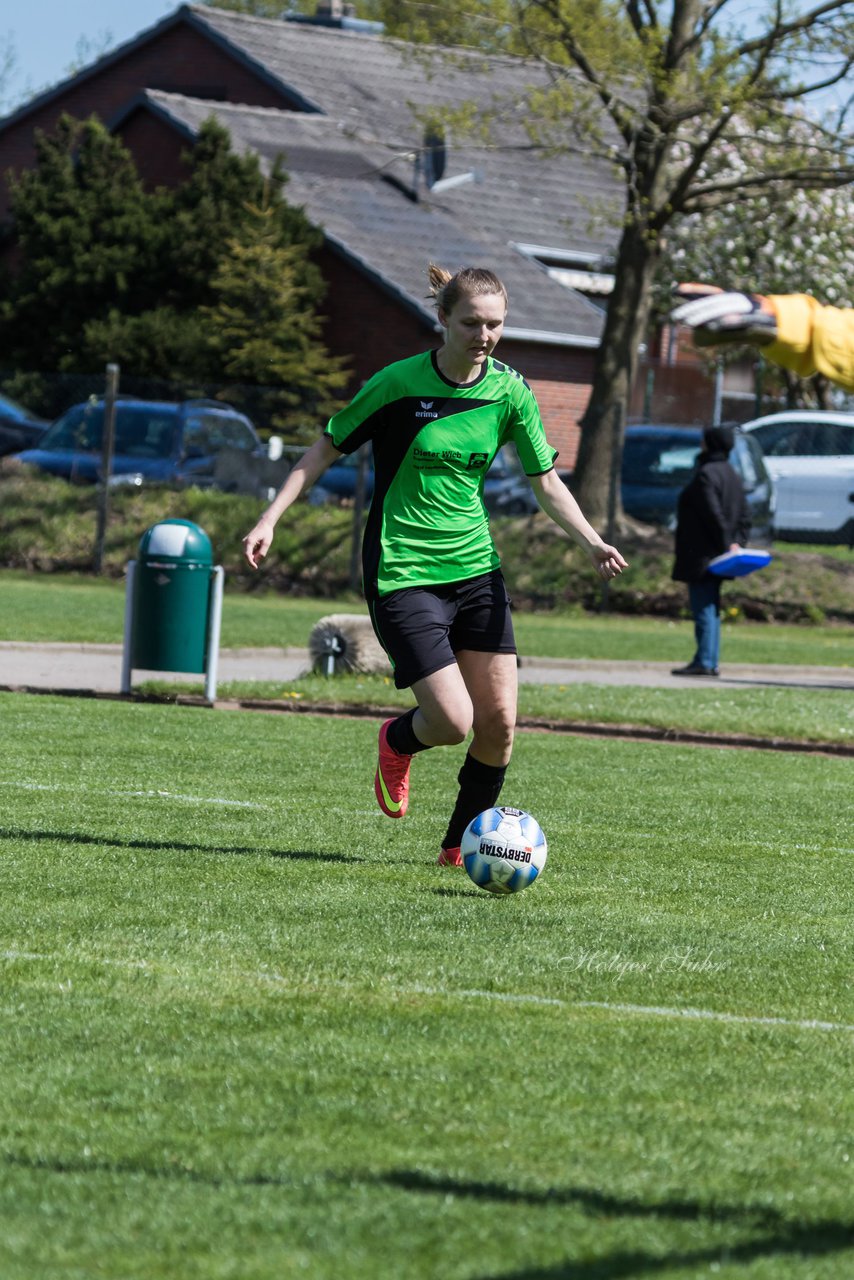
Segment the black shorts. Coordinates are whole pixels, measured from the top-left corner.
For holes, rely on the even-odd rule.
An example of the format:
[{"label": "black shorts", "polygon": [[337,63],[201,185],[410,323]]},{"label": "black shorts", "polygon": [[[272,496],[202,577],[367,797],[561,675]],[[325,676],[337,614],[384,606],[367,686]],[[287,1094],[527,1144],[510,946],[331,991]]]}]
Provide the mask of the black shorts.
[{"label": "black shorts", "polygon": [[471,650],[480,652],[515,654],[516,648],[510,611],[510,601],[501,571],[495,571],[458,583],[403,588],[378,598],[370,606],[374,629],[393,666],[396,688],[403,688],[455,662],[458,651]]}]

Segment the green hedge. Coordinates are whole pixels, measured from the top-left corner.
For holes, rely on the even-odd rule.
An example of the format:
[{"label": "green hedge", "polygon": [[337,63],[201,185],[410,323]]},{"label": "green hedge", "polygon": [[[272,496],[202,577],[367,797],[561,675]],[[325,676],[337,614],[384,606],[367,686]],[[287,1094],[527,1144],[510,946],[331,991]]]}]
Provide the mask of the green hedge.
[{"label": "green hedge", "polygon": [[[324,598],[342,598],[350,589],[353,513],[347,506],[297,504],[280,524],[262,574],[255,574],[243,564],[241,541],[263,507],[257,499],[203,490],[150,487],[137,490],[117,488],[111,493],[103,573],[118,577],[136,554],[141,534],[152,524],[169,517],[188,518],[204,528],[212,540],[216,562],[225,566],[231,588],[269,589]],[[96,490],[41,476],[6,459],[0,463],[0,566],[48,573],[91,570],[97,518]],[[809,548],[783,544],[774,548],[775,557],[769,569],[728,585],[725,604],[734,617],[819,623],[825,620],[854,621],[853,552],[840,548]],[[513,598],[519,607],[541,609],[572,607],[593,610],[603,607],[603,590],[585,556],[544,515],[493,520],[493,532]],[[686,588],[671,581],[672,536],[659,532],[647,538],[636,534],[618,540],[631,568],[608,588],[607,608],[614,612],[676,617],[686,613]]]}]

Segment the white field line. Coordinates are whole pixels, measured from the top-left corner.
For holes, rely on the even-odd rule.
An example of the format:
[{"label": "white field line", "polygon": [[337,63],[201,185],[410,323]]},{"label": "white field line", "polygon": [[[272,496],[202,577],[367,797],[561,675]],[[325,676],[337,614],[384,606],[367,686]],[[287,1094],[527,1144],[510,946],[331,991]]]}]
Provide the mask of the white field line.
[{"label": "white field line", "polygon": [[[266,812],[274,812],[295,807],[281,802],[277,805],[218,797],[186,795],[158,789],[118,790],[71,784],[46,784],[30,782],[7,781],[0,778],[0,787],[20,791],[33,791],[92,796],[97,795],[137,799],[162,799],[201,806],[214,806],[235,807]],[[385,819],[378,807],[356,811],[349,806],[345,809],[327,805],[327,813],[332,814],[344,812],[351,816]]]},{"label": "white field line", "polygon": [[[417,995],[459,1001],[485,1001],[540,1008],[547,1007],[575,1010],[596,1009],[610,1014],[689,1021],[703,1021],[763,1027],[776,1027],[807,1031],[854,1033],[854,1025],[817,1019],[791,1019],[778,1016],[747,1015],[688,1007],[647,1006],[628,1003],[582,1000],[572,1000],[521,993],[494,992],[476,989],[449,990],[416,984],[408,987],[384,987],[388,993],[405,998]],[[273,984],[287,988],[294,996],[307,989],[315,990],[320,987],[342,991],[357,997],[361,989],[350,983],[340,981],[294,984],[276,971],[258,971],[238,975],[248,980]],[[13,949],[0,952],[0,961],[15,962],[68,961],[69,957],[54,953],[37,953]],[[78,956],[80,962],[138,970],[151,971],[147,962],[94,956]]]},{"label": "white field line", "polygon": [[203,805],[216,805],[264,810],[270,810],[270,805],[254,802],[217,797],[185,795],[157,789],[121,790],[64,784],[43,784],[31,782],[0,781],[0,785],[22,791],[37,791],[53,793],[64,792],[75,794],[100,795],[122,798],[166,799],[184,803]]},{"label": "white field line", "polygon": [[689,1007],[674,1008],[590,1001],[576,1001],[573,1007],[586,1008],[597,1008],[612,1012],[634,1014],[655,1017],[708,1020],[729,1023],[763,1026],[779,1026],[807,1030],[854,1032],[854,1025],[836,1023],[814,1019],[796,1020],[773,1016],[753,1016],[706,1010]]},{"label": "white field line", "polygon": [[[102,795],[120,798],[155,799],[166,799],[188,804],[213,805],[271,811],[276,807],[268,804],[217,797],[187,795],[160,790],[115,790],[68,784],[45,784],[26,781],[0,780],[0,786],[20,791],[66,792],[73,794]],[[784,856],[788,852],[853,855],[854,848],[843,846],[829,846],[801,843],[777,843],[773,841],[747,838],[743,843],[745,848],[767,849]],[[630,836],[634,840],[661,840],[662,831],[633,831]],[[354,810],[348,808],[347,812],[360,817],[380,817],[379,809]],[[588,826],[587,830],[593,830],[598,828]]]},{"label": "white field line", "polygon": [[727,1012],[683,1007],[650,1006],[611,1002],[577,1000],[573,1001],[533,995],[482,991],[476,989],[456,992],[417,987],[413,991],[436,997],[483,999],[505,1003],[583,1009],[598,1009],[610,1013],[676,1019],[689,1019],[761,1026],[777,1026],[803,1030],[816,1030],[854,1033],[854,1024],[835,1023],[813,1019],[790,1019],[773,1016],[740,1015]]}]

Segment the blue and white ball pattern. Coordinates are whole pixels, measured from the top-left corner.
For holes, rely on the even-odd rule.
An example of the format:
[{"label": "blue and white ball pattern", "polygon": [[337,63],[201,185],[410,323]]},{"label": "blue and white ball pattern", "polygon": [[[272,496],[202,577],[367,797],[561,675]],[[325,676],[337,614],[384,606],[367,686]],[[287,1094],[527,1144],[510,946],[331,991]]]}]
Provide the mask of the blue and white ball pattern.
[{"label": "blue and white ball pattern", "polygon": [[536,819],[527,812],[506,805],[485,810],[470,822],[461,839],[461,855],[466,872],[477,886],[495,894],[517,893],[532,884],[544,869],[547,856],[546,838]]}]

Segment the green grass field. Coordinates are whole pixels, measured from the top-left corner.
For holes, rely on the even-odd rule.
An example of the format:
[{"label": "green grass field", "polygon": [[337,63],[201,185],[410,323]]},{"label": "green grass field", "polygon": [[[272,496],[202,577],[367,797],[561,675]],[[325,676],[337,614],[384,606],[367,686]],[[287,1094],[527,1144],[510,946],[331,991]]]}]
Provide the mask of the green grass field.
[{"label": "green grass field", "polygon": [[[811,687],[733,686],[673,689],[627,685],[612,686],[591,683],[541,684],[523,682],[519,689],[519,716],[523,723],[542,722],[569,727],[597,725],[627,726],[660,731],[734,735],[755,740],[783,739],[803,743],[854,745],[854,699],[849,691]],[[305,676],[287,683],[237,682],[221,684],[217,698],[237,700],[250,705],[267,699],[291,709],[331,707],[339,709],[382,708],[405,710],[415,704],[410,690],[397,691],[389,678],[378,676],[340,676],[330,680],[322,676]],[[174,697],[176,687],[201,698],[202,685],[176,686],[155,678],[140,688],[166,698]]]},{"label": "green grass field", "polygon": [[412,811],[400,824],[383,819],[372,800],[375,722],[0,694],[0,1080],[0,1275],[5,1280],[283,1280],[615,1280],[715,1276],[722,1280],[836,1280],[854,1273],[852,1050],[854,1046],[850,762],[822,757],[574,739],[541,732],[521,733],[504,799],[534,811],[550,839],[549,861],[540,882],[518,897],[496,900],[433,862],[462,749],[431,752],[415,761]]},{"label": "green grass field", "polygon": [[[522,667],[519,706],[521,717],[567,722],[629,725],[656,730],[735,734],[850,745],[854,736],[854,702],[849,693],[807,686],[775,687],[773,675],[763,687],[711,687],[670,689],[571,683],[560,685],[526,684]],[[81,643],[121,642],[125,588],[119,583],[81,578],[41,577],[0,571],[0,641],[59,641]],[[530,657],[683,662],[693,647],[690,622],[567,613],[522,613],[514,617],[520,652]],[[227,594],[223,612],[223,647],[288,646],[305,647],[313,625],[328,613],[364,610],[360,602]],[[727,662],[809,664],[849,668],[854,650],[854,628],[836,625],[816,627],[742,623],[726,628],[723,645]],[[218,683],[220,699],[267,699],[287,703],[391,706],[409,707],[413,699],[381,676],[324,678],[311,676],[288,682]],[[140,687],[147,693],[172,697],[179,691],[201,696],[203,680],[190,678],[180,685],[152,678]]]}]

